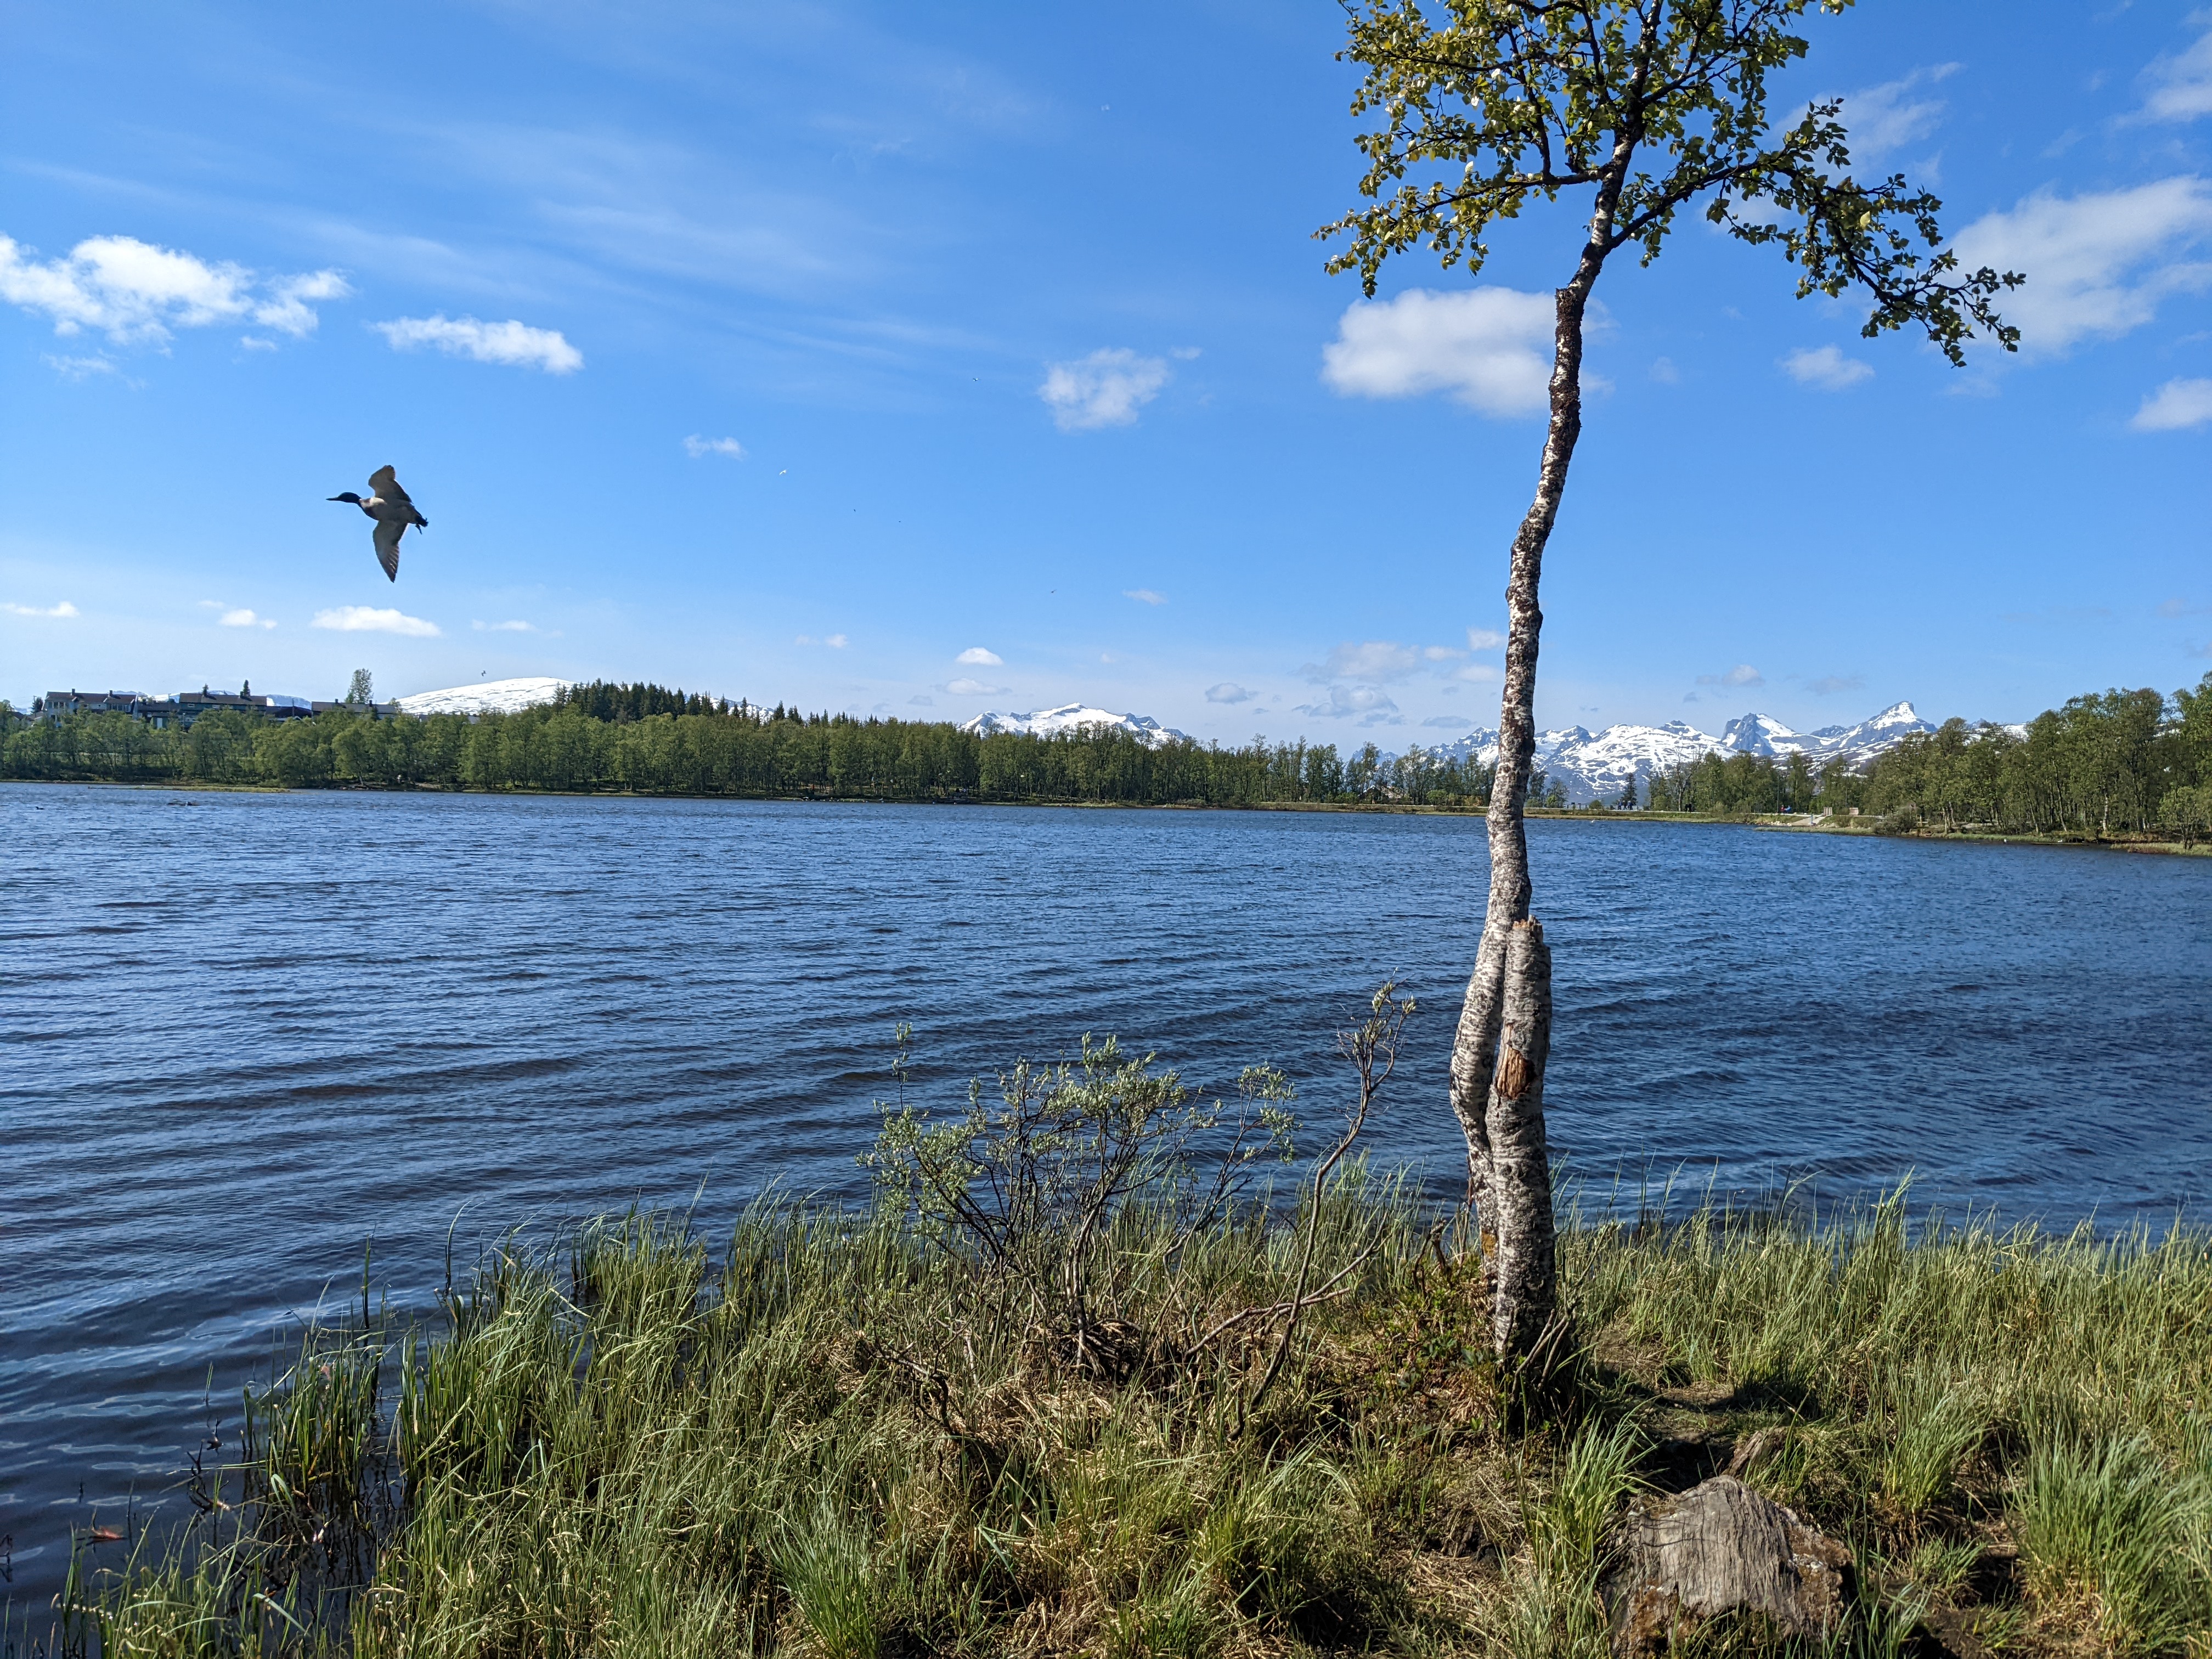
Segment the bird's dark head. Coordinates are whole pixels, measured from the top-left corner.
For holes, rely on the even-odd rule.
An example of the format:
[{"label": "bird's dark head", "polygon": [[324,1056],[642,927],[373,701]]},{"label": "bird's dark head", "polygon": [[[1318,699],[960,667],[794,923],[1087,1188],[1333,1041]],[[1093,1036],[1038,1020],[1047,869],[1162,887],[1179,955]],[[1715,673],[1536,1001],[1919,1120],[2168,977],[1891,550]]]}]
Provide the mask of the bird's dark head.
[{"label": "bird's dark head", "polygon": [[362,504],[362,498],[352,492],[345,492],[325,499],[329,501],[359,505]]}]

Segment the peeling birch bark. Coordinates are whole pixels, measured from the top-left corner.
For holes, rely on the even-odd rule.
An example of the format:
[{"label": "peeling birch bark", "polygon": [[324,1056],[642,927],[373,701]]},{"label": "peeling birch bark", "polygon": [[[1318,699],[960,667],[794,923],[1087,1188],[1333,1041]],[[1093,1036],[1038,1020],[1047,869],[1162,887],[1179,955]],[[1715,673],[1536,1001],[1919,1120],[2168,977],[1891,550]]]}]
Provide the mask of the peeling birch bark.
[{"label": "peeling birch bark", "polygon": [[1552,1018],[1550,957],[1539,922],[1526,920],[1512,926],[1506,944],[1498,1057],[1486,1108],[1498,1239],[1486,1273],[1494,1342],[1499,1353],[1520,1357],[1533,1352],[1556,1305],[1554,1224],[1542,1097]]}]

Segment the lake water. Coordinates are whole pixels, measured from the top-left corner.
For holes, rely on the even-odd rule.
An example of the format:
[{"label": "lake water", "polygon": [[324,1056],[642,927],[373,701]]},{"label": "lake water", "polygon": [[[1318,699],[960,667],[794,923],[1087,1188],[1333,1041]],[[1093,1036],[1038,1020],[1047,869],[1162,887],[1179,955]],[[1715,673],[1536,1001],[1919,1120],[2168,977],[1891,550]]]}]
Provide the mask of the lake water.
[{"label": "lake water", "polygon": [[[434,1290],[457,1213],[459,1260],[507,1228],[694,1195],[713,1226],[765,1182],[854,1194],[898,1020],[914,1022],[919,1092],[951,1103],[968,1077],[1112,1031],[1209,1081],[1267,1060],[1299,1077],[1311,1112],[1340,1097],[1332,1031],[1386,974],[1422,1000],[1375,1148],[1455,1192],[1464,1165],[1441,1081],[1487,878],[1477,818],[311,793],[257,795],[0,785],[0,1534],[12,1534],[10,1595],[41,1607],[59,1580],[70,1527],[161,1498],[201,1431],[210,1366],[225,1428],[277,1324],[356,1293],[372,1235],[377,1284],[404,1308]],[[1916,1200],[1994,1207],[2006,1217],[2159,1224],[2212,1196],[2212,860],[1765,833],[1732,827],[1543,821],[1530,827],[1539,914],[1554,948],[1558,1013],[1547,1097],[1555,1141],[1585,1178],[1685,1166],[1730,1188],[1813,1176],[1825,1198],[1873,1191],[1914,1172]]]}]

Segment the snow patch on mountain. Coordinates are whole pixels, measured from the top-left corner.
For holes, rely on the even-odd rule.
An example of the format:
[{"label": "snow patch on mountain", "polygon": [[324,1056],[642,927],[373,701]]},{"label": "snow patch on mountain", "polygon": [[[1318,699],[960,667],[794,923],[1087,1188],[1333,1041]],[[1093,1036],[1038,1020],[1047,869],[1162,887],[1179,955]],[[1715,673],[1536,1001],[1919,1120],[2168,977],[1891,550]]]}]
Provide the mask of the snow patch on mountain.
[{"label": "snow patch on mountain", "polygon": [[1046,738],[1081,730],[1109,729],[1125,732],[1152,748],[1162,748],[1170,743],[1192,741],[1185,733],[1163,726],[1156,719],[1109,711],[1077,702],[1029,714],[988,712],[966,722],[961,729],[983,737],[1015,732]]},{"label": "snow patch on mountain", "polygon": [[574,683],[550,677],[525,677],[488,682],[410,695],[395,700],[398,708],[408,714],[513,713],[535,705],[552,702],[558,693]]},{"label": "snow patch on mountain", "polygon": [[[1771,717],[1753,712],[1730,720],[1717,738],[1680,720],[1660,726],[1613,725],[1595,734],[1580,726],[1547,731],[1537,735],[1534,768],[1563,787],[1571,805],[1617,799],[1632,776],[1637,781],[1638,799],[1646,799],[1650,777],[1680,764],[1696,763],[1706,755],[1743,752],[1776,759],[1801,752],[1816,769],[1836,759],[1856,769],[1913,732],[1936,730],[1908,702],[1901,702],[1854,726],[1832,726],[1811,733],[1800,733]],[[1464,737],[1427,749],[1431,755],[1492,766],[1497,759],[1498,735],[1480,726]]]}]

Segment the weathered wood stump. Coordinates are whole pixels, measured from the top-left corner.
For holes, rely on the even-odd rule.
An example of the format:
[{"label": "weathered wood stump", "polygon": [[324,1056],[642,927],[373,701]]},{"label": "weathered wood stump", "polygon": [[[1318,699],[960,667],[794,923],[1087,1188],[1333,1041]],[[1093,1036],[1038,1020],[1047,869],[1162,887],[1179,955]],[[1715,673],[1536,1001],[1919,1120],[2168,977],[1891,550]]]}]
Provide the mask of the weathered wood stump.
[{"label": "weathered wood stump", "polygon": [[1846,1607],[1850,1553],[1787,1509],[1746,1487],[1733,1477],[1721,1474],[1676,1498],[1643,1501],[1632,1508],[1619,1537],[1618,1563],[1606,1576],[1601,1588],[1612,1626],[1613,1652],[1626,1659],[1654,1654],[1694,1624],[1732,1611],[1754,1609],[1791,1634],[1812,1638],[1832,1631],[1842,1620]]}]

